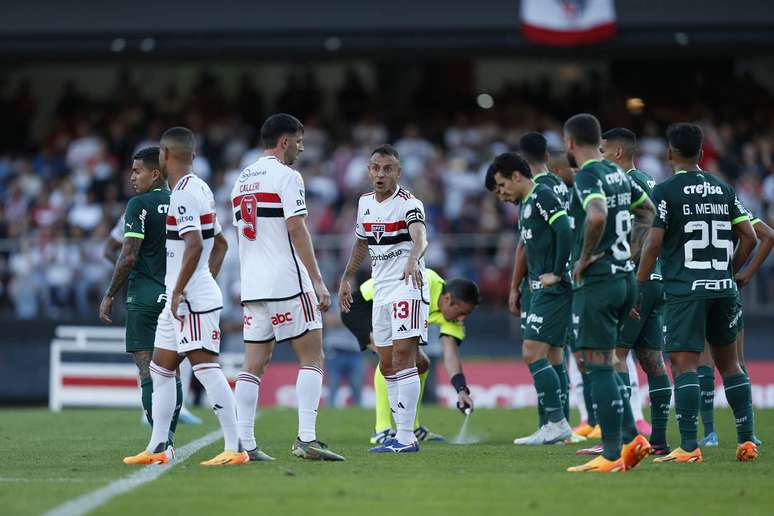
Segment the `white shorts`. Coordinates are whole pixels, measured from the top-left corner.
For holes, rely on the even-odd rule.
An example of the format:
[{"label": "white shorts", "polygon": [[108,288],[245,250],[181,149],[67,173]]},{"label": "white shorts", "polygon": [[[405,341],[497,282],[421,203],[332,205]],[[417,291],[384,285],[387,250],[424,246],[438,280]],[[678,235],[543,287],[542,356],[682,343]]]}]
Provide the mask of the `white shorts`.
[{"label": "white shorts", "polygon": [[394,340],[405,339],[419,336],[421,342],[427,342],[429,309],[429,305],[418,299],[409,299],[381,305],[374,305],[372,311],[372,333],[375,346],[380,347],[392,346]]},{"label": "white shorts", "polygon": [[267,301],[246,303],[243,308],[244,319],[243,324],[244,341],[250,343],[263,343],[275,340],[279,341],[296,339],[300,337],[309,331],[322,328],[322,315],[317,306],[318,301],[314,292],[306,292],[292,299],[280,301]]},{"label": "white shorts", "polygon": [[205,312],[191,313],[184,303],[178,308],[178,315],[183,316],[183,323],[173,318],[169,302],[167,303],[158,318],[154,342],[156,348],[170,350],[182,354],[195,350],[202,349],[215,354],[219,354],[221,335],[219,325],[221,309]]}]

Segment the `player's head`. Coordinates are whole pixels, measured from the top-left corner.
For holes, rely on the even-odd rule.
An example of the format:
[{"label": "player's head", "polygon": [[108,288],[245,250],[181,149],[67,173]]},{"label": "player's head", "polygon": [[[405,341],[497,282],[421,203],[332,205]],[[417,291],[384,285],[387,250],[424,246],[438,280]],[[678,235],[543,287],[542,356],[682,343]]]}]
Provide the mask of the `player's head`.
[{"label": "player's head", "polygon": [[159,162],[159,147],[152,146],[143,148],[138,151],[133,155],[132,162],[130,181],[133,187],[137,193],[144,193],[163,184],[166,180],[160,169]]},{"label": "player's head", "polygon": [[615,128],[607,131],[602,134],[602,140],[600,150],[604,158],[613,162],[624,168],[629,166],[634,158],[637,146],[636,134],[627,128]]},{"label": "player's head", "polygon": [[564,136],[564,142],[570,165],[578,168],[578,164],[575,155],[579,149],[588,148],[598,149],[600,144],[601,136],[601,127],[599,121],[594,115],[586,113],[581,113],[573,116],[566,121],[563,128]]},{"label": "player's head", "polygon": [[574,186],[574,178],[575,170],[569,163],[567,154],[562,151],[553,151],[549,153],[549,158],[547,166],[550,171],[559,176],[568,187]]},{"label": "player's head", "polygon": [[269,116],[262,126],[260,132],[261,144],[265,150],[271,150],[275,151],[275,155],[286,165],[292,165],[304,149],[303,142],[304,128],[301,122],[292,115],[284,113],[279,113]]},{"label": "player's head", "polygon": [[667,131],[667,139],[668,143],[667,156],[668,160],[676,165],[689,164],[695,164],[701,161],[703,154],[702,148],[703,140],[703,134],[701,129],[697,124],[683,123],[678,123],[669,127]]},{"label": "player's head", "polygon": [[438,306],[443,316],[446,321],[456,321],[461,322],[473,311],[480,302],[480,296],[479,289],[476,283],[469,280],[458,278],[454,278],[445,282],[438,302]]},{"label": "player's head", "polygon": [[159,161],[160,169],[163,174],[167,175],[169,163],[175,162],[186,165],[189,169],[193,162],[195,156],[196,144],[196,140],[192,131],[184,127],[173,127],[165,131],[162,135],[159,147]]},{"label": "player's head", "polygon": [[380,196],[393,193],[401,174],[400,157],[398,152],[395,148],[388,144],[384,144],[373,150],[370,157],[368,165],[368,173],[371,180],[375,194]]},{"label": "player's head", "polygon": [[494,163],[491,163],[487,169],[485,177],[485,186],[487,190],[493,193],[497,196],[499,200],[503,202],[507,202],[507,200],[502,197],[496,182],[495,175],[496,171]]},{"label": "player's head", "polygon": [[532,166],[544,166],[548,160],[547,145],[547,140],[540,132],[530,132],[521,137],[519,143],[520,153],[527,161]]},{"label": "player's head", "polygon": [[494,171],[494,177],[500,199],[507,202],[519,202],[527,196],[532,187],[532,175],[531,170],[527,162],[519,154],[512,152],[506,152],[497,156],[492,164]]}]

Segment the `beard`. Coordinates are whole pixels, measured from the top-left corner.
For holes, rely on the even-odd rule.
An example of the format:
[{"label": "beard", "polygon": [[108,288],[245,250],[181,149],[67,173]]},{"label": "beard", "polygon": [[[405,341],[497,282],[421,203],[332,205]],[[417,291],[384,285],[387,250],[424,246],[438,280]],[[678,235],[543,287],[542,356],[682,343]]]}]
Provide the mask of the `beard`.
[{"label": "beard", "polygon": [[571,168],[575,169],[579,167],[576,160],[574,156],[568,151],[567,150],[566,155],[569,164]]}]

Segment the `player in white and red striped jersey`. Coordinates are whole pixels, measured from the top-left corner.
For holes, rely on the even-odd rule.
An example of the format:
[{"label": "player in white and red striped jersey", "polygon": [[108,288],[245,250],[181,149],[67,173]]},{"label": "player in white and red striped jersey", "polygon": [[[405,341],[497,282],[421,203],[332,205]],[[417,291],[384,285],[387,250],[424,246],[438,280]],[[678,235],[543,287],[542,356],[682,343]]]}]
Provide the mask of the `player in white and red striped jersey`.
[{"label": "player in white and red striped jersey", "polygon": [[424,209],[422,202],[398,184],[400,173],[399,153],[391,146],[383,145],[372,152],[368,166],[369,175],[375,191],[360,197],[357,214],[356,241],[339,289],[339,301],[343,311],[348,313],[352,302],[351,281],[365,257],[370,253],[374,283],[372,319],[373,340],[380,357],[379,367],[387,383],[388,396],[397,427],[397,436],[370,450],[374,452],[417,452],[419,447],[412,429],[420,393],[420,384],[416,364],[418,345],[427,338],[429,303],[429,284],[424,282],[425,266],[423,256],[427,246]]},{"label": "player in white and red striped jersey", "polygon": [[304,183],[300,173],[290,167],[303,149],[303,126],[295,117],[281,113],[270,116],[262,126],[260,133],[265,155],[242,171],[232,190],[233,223],[237,229],[241,272],[241,297],[244,313],[245,364],[236,384],[237,416],[240,439],[252,460],[272,460],[257,447],[254,433],[255,415],[261,378],[270,360],[276,341],[290,341],[300,365],[296,387],[298,399],[298,435],[290,451],[298,457],[315,460],[345,460],[316,438],[316,419],[323,383],[322,312],[330,306],[330,295],[321,277],[310,236],[305,224],[306,210]]},{"label": "player in white and red striped jersey", "polygon": [[237,428],[234,396],[216,359],[220,343],[219,315],[222,308],[222,295],[214,278],[220,270],[227,248],[227,244],[215,215],[213,194],[207,184],[191,172],[196,144],[193,132],[181,126],[166,131],[161,137],[159,159],[160,169],[168,178],[172,191],[166,224],[166,277],[167,304],[159,316],[156,330],[153,359],[149,367],[153,383],[152,419],[153,431],[148,447],[140,454],[123,459],[126,464],[143,464],[166,463],[175,456],[171,446],[167,446],[167,433],[175,407],[176,393],[175,370],[186,356],[193,366],[193,373],[204,387],[224,433],[224,452],[201,464],[213,466],[243,464],[249,461],[249,455],[240,449]]}]

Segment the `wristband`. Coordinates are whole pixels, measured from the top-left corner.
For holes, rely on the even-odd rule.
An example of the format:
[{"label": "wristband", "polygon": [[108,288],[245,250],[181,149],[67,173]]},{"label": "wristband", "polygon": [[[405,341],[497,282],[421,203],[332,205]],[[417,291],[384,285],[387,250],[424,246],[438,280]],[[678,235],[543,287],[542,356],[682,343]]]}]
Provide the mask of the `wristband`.
[{"label": "wristband", "polygon": [[466,384],[465,376],[461,373],[458,373],[451,377],[451,382],[455,389],[457,393],[463,391],[467,394],[470,394],[470,391]]}]

